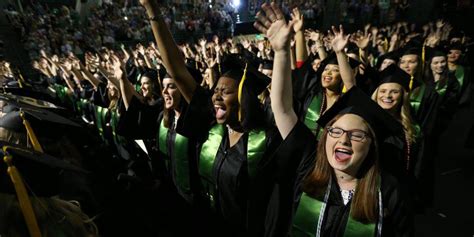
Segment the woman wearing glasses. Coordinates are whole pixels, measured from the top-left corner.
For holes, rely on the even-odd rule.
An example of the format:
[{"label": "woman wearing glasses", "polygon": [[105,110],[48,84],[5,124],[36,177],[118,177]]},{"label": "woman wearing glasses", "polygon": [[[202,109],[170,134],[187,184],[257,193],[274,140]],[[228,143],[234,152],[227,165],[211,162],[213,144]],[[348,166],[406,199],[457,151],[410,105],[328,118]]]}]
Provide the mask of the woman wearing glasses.
[{"label": "woman wearing glasses", "polygon": [[[277,127],[284,140],[276,152],[275,164],[267,164],[269,172],[276,172],[273,189],[267,211],[266,226],[266,236],[353,236],[410,236],[412,231],[410,209],[406,198],[396,179],[382,172],[379,166],[379,160],[383,154],[378,145],[385,137],[398,135],[403,131],[401,125],[359,89],[352,86],[348,87],[348,92],[337,101],[317,122],[324,129],[317,148],[315,143],[316,138],[306,126],[298,120],[293,108],[290,68],[289,43],[291,36],[292,21],[287,24],[280,9],[274,3],[261,5],[265,13],[257,13],[257,21],[254,26],[269,38],[275,53],[271,97]],[[345,54],[334,46],[343,81],[347,75],[352,76]]]}]

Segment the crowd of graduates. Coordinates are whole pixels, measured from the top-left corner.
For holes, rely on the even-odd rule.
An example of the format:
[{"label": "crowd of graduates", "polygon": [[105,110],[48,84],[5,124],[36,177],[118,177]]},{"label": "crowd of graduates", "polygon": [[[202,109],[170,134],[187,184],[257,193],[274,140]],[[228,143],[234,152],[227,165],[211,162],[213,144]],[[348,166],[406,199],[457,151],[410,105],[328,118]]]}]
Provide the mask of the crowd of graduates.
[{"label": "crowd of graduates", "polygon": [[345,32],[342,25],[325,31],[305,24],[303,15],[297,7],[286,16],[275,3],[264,3],[259,9],[254,26],[261,34],[223,38],[214,36],[193,42],[175,42],[159,4],[153,0],[140,0],[155,41],[138,43],[134,48],[84,47],[80,56],[72,50],[65,52],[60,47],[38,50],[38,60],[33,60],[33,68],[39,72],[39,78],[23,78],[20,72],[11,71],[8,61],[0,61],[0,142],[4,158],[0,165],[1,189],[0,236],[112,236],[125,235],[148,236],[182,236],[194,234],[214,236],[415,236],[414,215],[423,213],[433,205],[435,146],[457,110],[471,106],[474,87],[469,60],[472,42],[470,37],[444,20],[436,20],[420,27],[403,21],[388,25],[368,25],[355,32]]}]

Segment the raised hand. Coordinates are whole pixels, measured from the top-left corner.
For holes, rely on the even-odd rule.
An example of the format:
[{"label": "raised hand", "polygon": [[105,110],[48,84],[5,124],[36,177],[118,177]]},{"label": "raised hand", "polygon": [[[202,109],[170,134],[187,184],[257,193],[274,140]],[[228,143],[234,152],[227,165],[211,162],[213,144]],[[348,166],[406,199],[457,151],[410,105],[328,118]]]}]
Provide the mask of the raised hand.
[{"label": "raised hand", "polygon": [[332,48],[336,53],[341,52],[342,52],[348,43],[350,35],[344,35],[344,31],[342,25],[339,25],[339,31],[336,27],[332,26],[332,30],[334,34],[334,39],[332,39],[331,44]]},{"label": "raised hand", "polygon": [[352,40],[351,41],[357,45],[360,49],[365,49],[368,45],[370,41],[371,37],[371,33],[367,34],[363,34],[365,35],[359,34],[355,35],[355,37],[350,39]]},{"label": "raised hand", "polygon": [[444,21],[440,19],[441,20],[437,20],[436,23],[436,27],[439,28],[439,29],[444,27],[445,23]]},{"label": "raised hand", "polygon": [[272,2],[271,4],[265,3],[262,5],[262,9],[264,12],[259,11],[256,16],[257,20],[254,24],[254,27],[262,33],[266,35],[269,40],[272,47],[275,52],[289,50],[290,41],[292,37],[293,31],[293,26],[294,22],[292,20],[287,24],[283,14],[276,4]]},{"label": "raised hand", "polygon": [[298,8],[294,8],[292,11],[291,16],[293,22],[293,29],[295,33],[301,31],[303,28],[304,23],[303,16],[300,12]]}]

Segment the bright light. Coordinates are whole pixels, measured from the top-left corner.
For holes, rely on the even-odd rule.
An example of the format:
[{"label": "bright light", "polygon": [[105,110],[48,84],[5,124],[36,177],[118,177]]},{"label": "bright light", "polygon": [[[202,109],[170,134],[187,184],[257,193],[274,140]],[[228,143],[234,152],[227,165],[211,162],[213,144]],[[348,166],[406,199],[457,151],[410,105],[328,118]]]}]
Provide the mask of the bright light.
[{"label": "bright light", "polygon": [[212,9],[212,5],[208,6]]},{"label": "bright light", "polygon": [[234,7],[237,8],[239,7],[241,3],[240,0],[232,0],[233,2]]}]

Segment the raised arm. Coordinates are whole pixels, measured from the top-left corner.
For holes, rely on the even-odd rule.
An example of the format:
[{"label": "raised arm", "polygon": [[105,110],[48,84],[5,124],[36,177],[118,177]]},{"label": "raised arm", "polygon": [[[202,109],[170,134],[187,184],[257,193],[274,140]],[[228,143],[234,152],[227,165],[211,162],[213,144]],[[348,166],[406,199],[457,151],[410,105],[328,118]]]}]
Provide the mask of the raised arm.
[{"label": "raised arm", "polygon": [[298,8],[294,8],[292,11],[291,16],[293,23],[294,21],[293,27],[294,33],[295,31],[296,51],[296,62],[298,63],[305,62],[308,56],[304,34],[304,27],[303,29],[304,23],[303,16],[300,12]]},{"label": "raised arm", "polygon": [[265,13],[261,12],[257,13],[257,21],[253,24],[259,31],[266,35],[270,42],[275,53],[273,69],[271,97],[272,102],[271,104],[275,119],[276,124],[282,137],[286,138],[296,124],[298,120],[293,108],[293,100],[291,79],[290,56],[290,43],[293,32],[293,22],[286,23],[283,13],[281,11],[275,3],[268,4],[266,3],[262,5],[262,9]]},{"label": "raised arm", "polygon": [[344,85],[346,87],[347,91],[355,85],[355,75],[350,66],[348,59],[348,57],[344,51],[349,39],[349,35],[344,35],[343,28],[341,24],[338,31],[333,25],[332,30],[335,37],[332,39],[331,44],[333,49],[336,54],[340,72]]},{"label": "raised arm", "polygon": [[175,43],[169,30],[161,15],[158,4],[155,0],[140,0],[140,2],[145,8],[149,18],[158,49],[160,51],[163,63],[167,71],[175,81],[178,88],[188,103],[190,102],[197,86],[197,84],[189,72],[186,68],[184,59],[182,57],[178,47]]}]

